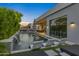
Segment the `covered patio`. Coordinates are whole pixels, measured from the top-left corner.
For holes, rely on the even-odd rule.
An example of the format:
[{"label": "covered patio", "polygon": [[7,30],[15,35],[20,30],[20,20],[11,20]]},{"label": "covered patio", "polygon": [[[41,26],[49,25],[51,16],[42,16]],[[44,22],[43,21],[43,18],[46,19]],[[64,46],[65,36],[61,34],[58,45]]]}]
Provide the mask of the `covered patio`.
[{"label": "covered patio", "polygon": [[45,35],[47,33],[46,30],[46,26],[47,22],[45,18],[41,19],[36,22],[36,29],[40,36],[41,35]]}]

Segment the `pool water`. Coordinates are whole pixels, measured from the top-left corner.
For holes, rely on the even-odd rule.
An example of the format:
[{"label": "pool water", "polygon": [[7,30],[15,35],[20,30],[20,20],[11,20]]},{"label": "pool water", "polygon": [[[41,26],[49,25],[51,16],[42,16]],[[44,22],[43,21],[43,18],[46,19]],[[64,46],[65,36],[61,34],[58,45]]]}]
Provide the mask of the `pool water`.
[{"label": "pool water", "polygon": [[32,33],[23,32],[21,33],[20,34],[20,38],[18,44],[14,44],[13,47],[12,51],[13,50],[14,51],[18,50],[29,49],[29,47],[33,42],[38,41],[44,40],[45,39],[36,34]]},{"label": "pool water", "polygon": [[20,35],[20,42],[17,44],[13,45],[13,51],[17,50],[28,49],[30,44],[34,41],[34,36],[32,34],[22,33]]}]

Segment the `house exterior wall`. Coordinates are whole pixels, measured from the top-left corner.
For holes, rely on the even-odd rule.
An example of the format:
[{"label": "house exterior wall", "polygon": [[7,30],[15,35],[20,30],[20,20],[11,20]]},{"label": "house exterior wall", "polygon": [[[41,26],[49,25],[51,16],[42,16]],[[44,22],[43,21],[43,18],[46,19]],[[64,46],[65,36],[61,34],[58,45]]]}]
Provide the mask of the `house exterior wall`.
[{"label": "house exterior wall", "polygon": [[[67,36],[68,40],[72,42],[77,43],[79,44],[79,4],[74,4],[70,6],[66,8],[65,8],[54,14],[52,14],[45,19],[48,21],[47,25],[48,24],[47,34],[49,35],[50,30],[49,26],[49,20],[53,20],[54,19],[62,16],[67,15]],[[71,22],[74,22],[76,24],[75,28],[71,28],[70,25]],[[63,5],[64,5],[64,4],[63,3]]]}]

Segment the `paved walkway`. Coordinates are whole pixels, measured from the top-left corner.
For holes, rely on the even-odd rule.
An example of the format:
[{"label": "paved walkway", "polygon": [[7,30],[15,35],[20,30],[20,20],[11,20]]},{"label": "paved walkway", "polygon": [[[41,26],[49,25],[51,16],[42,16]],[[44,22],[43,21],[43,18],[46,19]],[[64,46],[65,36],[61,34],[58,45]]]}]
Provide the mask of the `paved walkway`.
[{"label": "paved walkway", "polygon": [[46,50],[45,53],[49,56],[56,56],[58,54],[52,50]]},{"label": "paved walkway", "polygon": [[[59,55],[57,53],[52,50],[46,50],[45,53],[49,56],[57,56]],[[64,52],[60,52],[60,55],[59,56],[68,56],[70,55]]]}]

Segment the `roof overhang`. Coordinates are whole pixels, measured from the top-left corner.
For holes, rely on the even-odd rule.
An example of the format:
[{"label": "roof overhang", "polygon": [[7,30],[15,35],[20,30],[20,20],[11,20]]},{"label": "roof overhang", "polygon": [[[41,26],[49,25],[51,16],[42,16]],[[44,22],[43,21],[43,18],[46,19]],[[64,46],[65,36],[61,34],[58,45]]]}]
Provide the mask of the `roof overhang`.
[{"label": "roof overhang", "polygon": [[60,10],[65,8],[73,4],[74,3],[58,3],[56,7],[55,8],[50,10],[42,15],[35,20],[38,21],[41,19],[43,19],[50,15],[55,13]]}]

